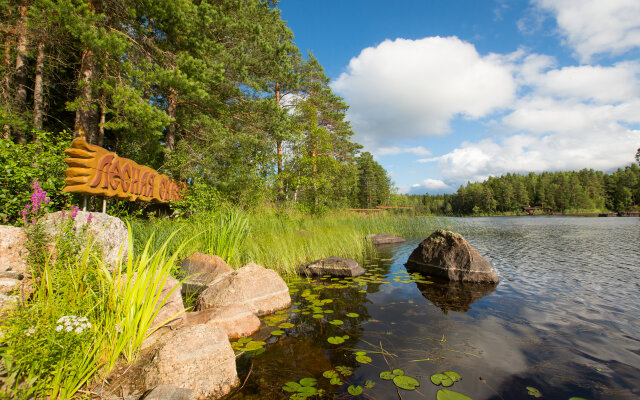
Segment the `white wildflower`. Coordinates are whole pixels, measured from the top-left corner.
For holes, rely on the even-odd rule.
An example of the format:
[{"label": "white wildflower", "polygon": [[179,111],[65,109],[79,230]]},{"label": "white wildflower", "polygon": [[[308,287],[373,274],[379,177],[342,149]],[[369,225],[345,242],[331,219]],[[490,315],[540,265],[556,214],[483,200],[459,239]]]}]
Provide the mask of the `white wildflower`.
[{"label": "white wildflower", "polygon": [[28,328],[28,329],[24,331],[26,336],[30,336],[34,334],[35,332],[35,328],[33,327],[32,327]]},{"label": "white wildflower", "polygon": [[62,325],[58,325],[56,328],[56,332],[60,332],[64,327]]},{"label": "white wildflower", "polygon": [[65,329],[66,332],[71,332],[73,329],[73,327],[71,326],[66,326]]},{"label": "white wildflower", "polygon": [[75,329],[75,333],[78,334],[82,333],[83,332],[83,328],[79,326]]}]

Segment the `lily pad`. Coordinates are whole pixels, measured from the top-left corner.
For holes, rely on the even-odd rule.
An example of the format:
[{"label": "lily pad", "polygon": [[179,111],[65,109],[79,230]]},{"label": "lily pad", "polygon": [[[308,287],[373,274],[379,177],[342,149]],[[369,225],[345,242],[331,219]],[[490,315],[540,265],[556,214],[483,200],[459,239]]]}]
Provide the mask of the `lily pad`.
[{"label": "lily pad", "polygon": [[357,386],[350,385],[347,389],[348,393],[355,396],[362,394],[363,390],[364,389],[360,386],[359,385]]},{"label": "lily pad", "polygon": [[317,382],[317,379],[310,377],[306,377],[308,378],[304,378],[299,381],[302,386],[307,387],[315,386]]},{"label": "lily pad", "polygon": [[275,331],[271,331],[271,335],[275,336],[279,336],[284,334],[284,331],[282,330],[273,330]]},{"label": "lily pad", "polygon": [[395,375],[392,372],[388,371],[384,371],[379,374],[380,378],[386,380],[391,380],[393,379]]},{"label": "lily pad", "polygon": [[366,380],[364,384],[364,387],[367,388],[371,388],[376,384],[371,380]]},{"label": "lily pad", "polygon": [[537,398],[543,397],[542,396],[541,392],[537,389],[533,387],[527,386],[526,388],[528,392],[529,395]]},{"label": "lily pad", "polygon": [[457,382],[457,381],[461,380],[461,376],[457,373],[452,371],[445,371],[443,374],[447,375],[453,382]]},{"label": "lily pad", "polygon": [[440,389],[437,393],[437,400],[472,400],[470,397],[454,391],[446,389]]},{"label": "lily pad", "polygon": [[338,377],[338,372],[334,370],[328,370],[323,372],[323,377],[327,378],[328,379],[334,378]]},{"label": "lily pad", "polygon": [[404,371],[401,369],[395,369],[392,371],[394,375],[400,376],[404,375]]},{"label": "lily pad", "polygon": [[335,337],[331,337],[327,338],[327,341],[332,344],[340,344],[344,343],[345,340],[341,337],[337,336],[333,336]]},{"label": "lily pad", "polygon": [[372,360],[370,357],[369,357],[365,355],[357,355],[356,357],[356,361],[363,364],[367,364],[373,361]]},{"label": "lily pad", "polygon": [[445,387],[448,387],[453,385],[453,383],[459,379],[457,379],[454,381],[451,376],[450,376],[445,373],[439,373],[432,375],[430,378],[432,383],[436,385],[441,385]]},{"label": "lily pad", "polygon": [[420,385],[417,379],[414,378],[409,376],[403,375],[396,375],[393,379],[394,384],[398,387],[407,390],[413,390]]},{"label": "lily pad", "polygon": [[341,382],[340,378],[336,377],[337,378],[331,378],[330,383],[330,384],[335,385],[342,385],[342,380]]},{"label": "lily pad", "polygon": [[351,312],[353,313],[347,313],[346,316],[351,318],[355,318],[359,317],[359,314],[355,313]]},{"label": "lily pad", "polygon": [[315,314],[311,317],[318,319],[320,319],[324,318],[324,315],[323,314]]},{"label": "lily pad", "polygon": [[336,325],[342,325],[343,323],[343,321],[341,320],[335,319],[337,320],[333,320],[329,321],[330,324],[338,326]]},{"label": "lily pad", "polygon": [[295,382],[288,382],[281,388],[285,391],[290,392],[296,392],[302,387],[299,383]]},{"label": "lily pad", "polygon": [[291,328],[295,326],[294,324],[290,323],[286,322],[288,323],[283,323],[278,326],[281,329],[286,329]]}]

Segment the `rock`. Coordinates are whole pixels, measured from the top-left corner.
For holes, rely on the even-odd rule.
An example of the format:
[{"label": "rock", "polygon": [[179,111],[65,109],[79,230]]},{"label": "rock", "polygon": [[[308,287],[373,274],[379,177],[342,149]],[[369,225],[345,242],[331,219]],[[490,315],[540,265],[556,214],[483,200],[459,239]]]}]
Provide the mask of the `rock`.
[{"label": "rock", "polygon": [[499,278],[488,261],[481,256],[460,234],[442,230],[436,230],[413,251],[406,264],[407,268],[428,275],[453,281],[476,282],[498,282]]},{"label": "rock", "polygon": [[25,246],[27,239],[24,229],[17,227],[0,225],[0,271],[14,271],[20,273],[26,272],[28,268],[27,259],[28,252]]},{"label": "rock", "polygon": [[185,309],[182,301],[181,290],[178,286],[180,282],[171,276],[167,276],[158,301],[162,301],[169,294],[171,290],[175,288],[169,297],[160,309],[151,325],[151,330],[162,325],[167,325],[174,327],[181,324],[185,319]]},{"label": "rock", "polygon": [[0,294],[6,295],[15,294],[20,289],[21,283],[20,281],[16,279],[6,278],[0,278]]},{"label": "rock", "polygon": [[183,293],[193,293],[198,294],[210,283],[220,276],[235,271],[229,267],[223,259],[218,256],[205,254],[197,252],[191,256],[184,260],[181,265],[181,270],[187,277],[183,282],[182,289]]},{"label": "rock", "polygon": [[[74,219],[74,226],[77,231],[81,230],[83,226],[88,225],[87,231],[101,244],[103,262],[109,265],[115,265],[121,257],[125,259],[128,251],[128,232],[126,224],[120,219],[104,213],[88,212],[78,211]],[[60,211],[48,214],[45,218],[45,231],[49,234],[53,236],[60,230],[64,221],[70,218],[70,211]],[[90,223],[88,221],[91,214]]]},{"label": "rock", "polygon": [[258,331],[261,325],[259,318],[245,307],[240,305],[231,305],[214,309],[210,309],[194,312],[185,313],[185,324],[188,326],[199,324],[212,324],[220,327],[224,329],[230,339],[235,339],[248,336]]},{"label": "rock", "polygon": [[371,240],[374,245],[381,245],[401,243],[406,241],[406,239],[390,234],[370,234],[366,236],[366,240]]},{"label": "rock", "polygon": [[330,257],[317,260],[301,268],[300,272],[305,274],[308,276],[320,276],[324,275],[341,276],[339,277],[346,276],[353,277],[361,275],[365,273],[365,271],[355,260],[346,258],[334,257]]},{"label": "rock", "polygon": [[290,307],[291,301],[288,288],[286,284],[276,271],[267,269],[255,264],[248,264],[231,273],[222,276],[214,282],[208,285],[198,298],[196,305],[197,310],[203,310],[236,304],[244,306],[253,313],[259,316]]},{"label": "rock", "polygon": [[162,384],[157,386],[152,390],[143,396],[140,400],[188,400],[192,398],[193,394],[193,390],[190,389],[180,388],[165,384]]},{"label": "rock", "polygon": [[142,377],[146,391],[153,389],[160,385],[166,385],[189,390],[188,399],[199,399],[203,398],[218,399],[229,393],[238,383],[238,379],[236,369],[235,356],[224,329],[211,324],[201,324],[175,330],[164,339],[155,351],[150,361],[142,370]]}]

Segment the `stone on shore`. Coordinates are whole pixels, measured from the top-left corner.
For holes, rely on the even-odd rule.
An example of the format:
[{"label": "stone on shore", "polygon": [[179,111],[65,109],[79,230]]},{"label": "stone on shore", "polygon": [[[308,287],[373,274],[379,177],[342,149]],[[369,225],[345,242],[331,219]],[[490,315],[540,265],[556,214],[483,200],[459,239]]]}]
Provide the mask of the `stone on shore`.
[{"label": "stone on shore", "polygon": [[28,252],[26,248],[26,244],[27,238],[24,229],[18,227],[10,226],[0,225],[0,271],[13,271],[19,273],[23,273],[28,270],[27,258]]},{"label": "stone on shore", "polygon": [[[104,213],[78,211],[74,219],[74,227],[78,232],[87,224],[87,230],[101,247],[102,253],[102,259],[105,264],[113,266],[122,258],[125,259],[128,251],[128,232],[126,224],[118,218]],[[70,211],[60,211],[48,214],[45,218],[45,232],[52,236],[56,235],[60,230],[65,220],[70,218]]]},{"label": "stone on shore", "polygon": [[224,329],[230,339],[235,339],[248,336],[258,331],[261,325],[259,318],[244,306],[238,305],[230,305],[224,307],[193,312],[185,313],[185,325],[188,326],[200,324],[210,324],[218,326]]},{"label": "stone on shore", "polygon": [[406,241],[406,239],[390,234],[383,233],[381,234],[370,234],[366,236],[366,239],[371,241],[375,245],[380,245],[393,244],[402,243]]},{"label": "stone on shore", "polygon": [[183,388],[177,388],[177,387],[165,384],[162,384],[157,386],[152,390],[142,397],[140,400],[189,400],[193,397],[192,390]]},{"label": "stone on shore", "polygon": [[142,376],[145,390],[151,390],[161,385],[167,385],[174,388],[187,389],[180,394],[190,400],[206,398],[211,399],[218,399],[226,395],[238,384],[235,356],[224,328],[209,324],[201,324],[187,327],[173,331],[165,337],[156,349],[150,361],[143,369]]},{"label": "stone on shore", "polygon": [[461,235],[450,231],[437,230],[424,240],[420,244],[411,254],[406,264],[407,268],[424,274],[452,281],[473,282],[498,282],[499,278],[488,261],[481,256]]},{"label": "stone on shore", "polygon": [[181,295],[181,288],[176,286],[178,286],[180,282],[171,276],[167,276],[165,282],[158,299],[159,302],[166,298],[165,302],[159,310],[154,320],[151,325],[150,329],[154,329],[158,327],[168,325],[166,326],[174,327],[180,325],[185,319],[185,310]]},{"label": "stone on shore", "polygon": [[260,316],[272,313],[276,311],[290,307],[291,301],[289,290],[286,284],[276,271],[267,269],[258,265],[250,263],[231,273],[222,276],[208,286],[199,296],[196,303],[196,310],[203,310],[231,305],[240,305],[244,306],[253,313]]},{"label": "stone on shore", "polygon": [[185,293],[197,294],[204,290],[207,285],[214,281],[223,274],[229,273],[234,271],[222,258],[216,255],[210,255],[197,252],[184,260],[181,265],[181,270],[187,277],[183,282],[182,291]]},{"label": "stone on shore", "polygon": [[301,268],[300,272],[308,276],[318,276],[329,275],[339,277],[355,277],[364,274],[365,270],[353,259],[343,258],[334,256],[314,261]]}]

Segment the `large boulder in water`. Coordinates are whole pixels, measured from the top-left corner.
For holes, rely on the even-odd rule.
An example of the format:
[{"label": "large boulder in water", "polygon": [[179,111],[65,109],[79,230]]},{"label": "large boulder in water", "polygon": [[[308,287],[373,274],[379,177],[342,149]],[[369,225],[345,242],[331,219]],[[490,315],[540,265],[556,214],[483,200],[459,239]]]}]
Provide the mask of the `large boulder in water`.
[{"label": "large boulder in water", "polygon": [[498,282],[499,278],[488,261],[481,256],[461,235],[450,231],[437,230],[424,240],[420,244],[411,254],[406,264],[407,268],[428,275],[452,281],[473,282]]},{"label": "large boulder in water", "polygon": [[272,313],[276,311],[290,307],[291,301],[289,290],[286,284],[276,271],[267,269],[258,265],[250,263],[231,273],[223,275],[207,286],[205,290],[199,295],[196,305],[197,310],[203,310],[231,305],[241,305],[256,315],[260,316]]},{"label": "large boulder in water", "polygon": [[328,275],[340,277],[355,277],[364,274],[365,270],[358,264],[358,262],[352,259],[337,257],[334,256],[317,260],[307,265],[300,268],[300,273],[310,276],[319,276]]}]

